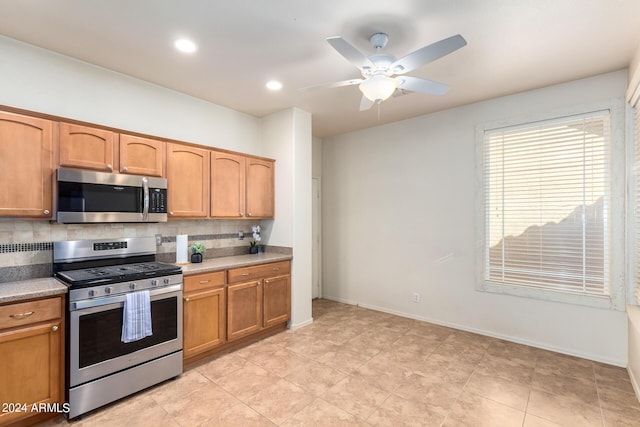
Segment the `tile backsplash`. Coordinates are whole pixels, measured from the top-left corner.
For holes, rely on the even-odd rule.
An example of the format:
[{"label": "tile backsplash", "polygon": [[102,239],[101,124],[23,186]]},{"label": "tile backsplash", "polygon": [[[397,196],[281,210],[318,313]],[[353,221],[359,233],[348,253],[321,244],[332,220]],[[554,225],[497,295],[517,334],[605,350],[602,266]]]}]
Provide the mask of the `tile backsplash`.
[{"label": "tile backsplash", "polygon": [[[192,220],[172,221],[165,223],[143,224],[62,224],[38,221],[0,220],[0,283],[4,282],[50,276],[53,257],[52,246],[55,241],[91,239],[105,239],[162,235],[162,244],[156,248],[158,261],[175,262],[176,242],[175,236],[179,234],[189,234],[189,244],[196,241],[202,242],[207,249],[206,258],[248,253],[252,225],[259,223],[242,220]],[[238,238],[238,231],[243,231],[246,236],[242,241]]]}]

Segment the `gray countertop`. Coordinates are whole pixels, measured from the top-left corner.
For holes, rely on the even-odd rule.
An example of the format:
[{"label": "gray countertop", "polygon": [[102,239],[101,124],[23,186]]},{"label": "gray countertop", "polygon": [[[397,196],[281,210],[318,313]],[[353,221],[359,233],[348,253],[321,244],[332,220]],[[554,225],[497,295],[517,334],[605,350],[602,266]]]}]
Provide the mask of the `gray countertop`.
[{"label": "gray countertop", "polygon": [[183,274],[187,276],[195,274],[229,269],[249,266],[281,261],[291,260],[293,256],[277,253],[273,253],[265,252],[263,253],[241,255],[207,259],[200,263],[190,263],[186,265],[182,265]]},{"label": "gray countertop", "polygon": [[12,282],[0,283],[0,304],[4,303],[51,296],[64,294],[67,293],[67,287],[61,282],[51,277],[46,278],[41,278]]},{"label": "gray countertop", "polygon": [[[28,280],[0,283],[0,304],[17,301],[63,294],[67,293],[67,287],[61,282],[51,277]],[[201,263],[182,265],[183,274],[187,276],[195,274],[249,266],[281,261],[291,260],[293,256],[283,254],[266,252],[265,253],[241,255],[207,259]]]}]

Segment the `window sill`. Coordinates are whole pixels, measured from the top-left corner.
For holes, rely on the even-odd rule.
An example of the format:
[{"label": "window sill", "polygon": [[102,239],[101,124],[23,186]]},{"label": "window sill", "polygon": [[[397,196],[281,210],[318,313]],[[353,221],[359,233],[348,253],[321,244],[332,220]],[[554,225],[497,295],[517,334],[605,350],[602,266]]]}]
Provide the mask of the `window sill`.
[{"label": "window sill", "polygon": [[540,300],[570,304],[610,310],[625,311],[625,306],[624,301],[619,302],[610,296],[598,296],[574,294],[517,285],[499,284],[494,282],[482,281],[476,285],[476,290],[480,291]]}]

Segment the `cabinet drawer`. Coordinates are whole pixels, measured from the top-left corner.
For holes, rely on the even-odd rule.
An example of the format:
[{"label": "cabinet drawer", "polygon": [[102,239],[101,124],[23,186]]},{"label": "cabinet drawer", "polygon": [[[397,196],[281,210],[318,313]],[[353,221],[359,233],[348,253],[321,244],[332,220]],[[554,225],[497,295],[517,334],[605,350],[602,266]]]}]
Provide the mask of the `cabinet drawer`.
[{"label": "cabinet drawer", "polygon": [[290,272],[290,261],[284,261],[282,262],[278,262],[228,270],[228,283],[234,283],[266,277],[289,274]]},{"label": "cabinet drawer", "polygon": [[215,272],[194,275],[192,276],[184,276],[184,293],[193,291],[204,290],[214,288],[225,284],[225,271],[219,271]]},{"label": "cabinet drawer", "polygon": [[62,302],[60,297],[46,299],[0,306],[0,329],[15,327],[39,322],[62,317]]}]

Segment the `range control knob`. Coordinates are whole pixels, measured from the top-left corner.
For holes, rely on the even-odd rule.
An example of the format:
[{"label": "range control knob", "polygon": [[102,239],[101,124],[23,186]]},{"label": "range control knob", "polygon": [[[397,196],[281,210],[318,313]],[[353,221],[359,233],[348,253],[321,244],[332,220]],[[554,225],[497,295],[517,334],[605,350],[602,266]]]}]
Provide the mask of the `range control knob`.
[{"label": "range control knob", "polygon": [[151,285],[153,286],[157,286],[158,282],[158,280],[157,279],[153,279],[152,281],[151,279]]},{"label": "range control knob", "polygon": [[133,290],[134,289],[136,288],[136,284],[132,282],[129,284],[129,288]]},{"label": "range control knob", "polygon": [[96,295],[96,291],[94,290],[89,290],[88,293],[89,297],[94,297]]},{"label": "range control knob", "polygon": [[168,285],[170,281],[170,279],[168,278],[164,278],[163,281],[163,283]]},{"label": "range control knob", "polygon": [[105,294],[111,294],[113,290],[113,288],[111,287],[106,287],[104,290]]}]

